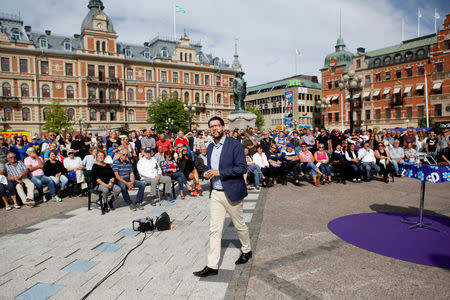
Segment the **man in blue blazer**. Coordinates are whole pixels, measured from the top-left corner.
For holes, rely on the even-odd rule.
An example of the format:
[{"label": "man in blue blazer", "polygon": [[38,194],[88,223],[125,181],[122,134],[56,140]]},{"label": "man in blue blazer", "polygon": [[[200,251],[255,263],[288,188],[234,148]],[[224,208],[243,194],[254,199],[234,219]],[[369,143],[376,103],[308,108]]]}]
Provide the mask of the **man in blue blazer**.
[{"label": "man in blue blazer", "polygon": [[236,140],[227,137],[224,133],[224,120],[216,116],[210,119],[208,123],[214,142],[209,144],[207,156],[208,160],[208,171],[204,172],[204,177],[211,180],[210,209],[210,248],[208,256],[208,262],[205,268],[200,271],[192,273],[196,276],[201,277],[205,277],[218,274],[218,266],[220,258],[222,232],[226,213],[229,214],[238,233],[239,238],[242,245],[241,249],[242,253],[235,263],[240,264],[246,263],[252,256],[249,233],[248,228],[245,223],[243,217],[243,199],[248,195],[243,176],[247,171],[247,165],[242,145]]}]

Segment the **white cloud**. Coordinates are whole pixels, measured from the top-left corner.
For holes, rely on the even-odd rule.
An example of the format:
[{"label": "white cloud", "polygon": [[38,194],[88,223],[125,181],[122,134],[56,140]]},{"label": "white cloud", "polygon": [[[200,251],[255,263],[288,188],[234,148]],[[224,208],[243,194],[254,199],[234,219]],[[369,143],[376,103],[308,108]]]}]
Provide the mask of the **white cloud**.
[{"label": "white cloud", "polygon": [[[355,52],[357,47],[365,47],[368,51],[399,43],[401,38],[401,19],[406,13],[393,7],[389,0],[371,1],[333,1],[329,0],[311,1],[266,0],[262,1],[251,0],[207,1],[182,0],[175,2],[186,10],[186,15],[177,15],[177,31],[179,36],[185,28],[193,40],[201,40],[206,52],[224,58],[231,64],[234,52],[234,37],[239,38],[238,47],[240,59],[246,74],[249,86],[293,75],[295,71],[295,49],[299,48],[303,54],[298,60],[298,73],[320,76],[319,69],[323,67],[324,57],[333,51],[339,32],[339,10],[342,9],[342,35],[349,51]],[[138,0],[104,0],[105,11],[112,19],[120,41],[141,44],[159,34],[172,35],[173,18],[172,1]],[[8,7],[20,10],[25,25],[33,25],[33,30],[42,30],[49,29],[58,34],[72,35],[79,32],[81,23],[87,12],[87,0],[80,1],[66,0],[39,0],[39,5],[33,0],[16,0],[13,7],[8,0]],[[406,38],[413,38],[417,27],[415,10],[409,10],[411,15],[407,15]],[[424,20],[422,34],[429,33],[433,30],[431,22]],[[441,12],[440,25],[445,13]]]}]

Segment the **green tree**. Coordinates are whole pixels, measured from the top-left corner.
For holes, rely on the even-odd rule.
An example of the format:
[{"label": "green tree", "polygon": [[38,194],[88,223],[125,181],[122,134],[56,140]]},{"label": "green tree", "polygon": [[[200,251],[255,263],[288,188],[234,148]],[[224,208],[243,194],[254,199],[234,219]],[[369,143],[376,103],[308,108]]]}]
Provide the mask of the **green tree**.
[{"label": "green tree", "polygon": [[43,127],[44,130],[48,132],[52,131],[59,134],[62,128],[66,128],[69,132],[75,123],[71,120],[73,116],[69,115],[68,110],[61,107],[59,102],[54,101],[52,105],[48,106],[49,110],[46,114],[46,122]]},{"label": "green tree", "polygon": [[149,106],[148,111],[148,117],[147,122],[153,125],[157,132],[161,132],[165,127],[169,126],[172,132],[176,132],[180,130],[187,132],[189,129],[189,113],[184,109],[187,105],[186,101],[182,101],[178,98],[162,96],[162,97],[157,99],[157,101]]},{"label": "green tree", "polygon": [[[436,123],[432,117],[429,117],[429,127],[431,127],[436,131],[434,132],[438,133],[442,131],[442,128]],[[426,128],[426,117],[423,118],[418,121],[418,126],[421,128]]]},{"label": "green tree", "polygon": [[262,129],[264,125],[264,119],[262,114],[260,110],[255,106],[248,103],[246,105],[246,111],[252,112],[253,113],[257,116],[255,124],[258,128],[258,129]]}]

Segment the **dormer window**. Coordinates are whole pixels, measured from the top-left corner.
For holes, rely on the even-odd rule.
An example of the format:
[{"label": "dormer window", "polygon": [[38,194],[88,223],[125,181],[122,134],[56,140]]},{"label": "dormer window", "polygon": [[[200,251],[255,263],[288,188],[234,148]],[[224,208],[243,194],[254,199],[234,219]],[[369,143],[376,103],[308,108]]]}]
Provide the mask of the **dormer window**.
[{"label": "dormer window", "polygon": [[47,39],[45,38],[41,38],[39,42],[40,48],[43,49],[47,49],[48,47]]},{"label": "dormer window", "polygon": [[167,58],[168,56],[168,51],[166,47],[163,47],[161,50],[161,55],[162,57]]},{"label": "dormer window", "polygon": [[146,59],[150,59],[150,52],[148,48],[144,50],[144,58]]},{"label": "dormer window", "polygon": [[132,52],[131,49],[127,48],[125,50],[125,56],[127,57],[131,57],[132,56]]},{"label": "dormer window", "polygon": [[20,37],[19,29],[15,28],[13,28],[11,32],[12,32],[12,39],[17,41],[18,39],[19,41]]},{"label": "dormer window", "polygon": [[67,51],[71,51],[71,44],[70,40],[65,40],[64,45],[64,49]]}]

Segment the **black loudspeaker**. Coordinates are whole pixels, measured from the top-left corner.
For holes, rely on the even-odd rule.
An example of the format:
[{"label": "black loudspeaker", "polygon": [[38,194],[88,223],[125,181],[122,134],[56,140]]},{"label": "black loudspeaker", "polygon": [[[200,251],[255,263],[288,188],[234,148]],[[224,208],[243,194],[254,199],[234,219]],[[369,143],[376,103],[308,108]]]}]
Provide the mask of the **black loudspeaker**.
[{"label": "black loudspeaker", "polygon": [[165,212],[164,211],[155,221],[155,227],[159,230],[157,231],[169,230],[171,227],[171,223],[169,215]]},{"label": "black loudspeaker", "polygon": [[153,219],[149,217],[144,218],[135,220],[132,222],[133,230],[136,231],[144,232],[147,231],[153,231],[155,227],[153,223]]}]

